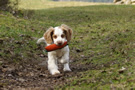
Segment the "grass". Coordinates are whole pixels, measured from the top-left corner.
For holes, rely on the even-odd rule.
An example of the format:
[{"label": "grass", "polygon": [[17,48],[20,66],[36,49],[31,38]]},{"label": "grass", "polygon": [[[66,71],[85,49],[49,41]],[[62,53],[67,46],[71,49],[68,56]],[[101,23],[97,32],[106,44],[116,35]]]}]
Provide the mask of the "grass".
[{"label": "grass", "polygon": [[[4,60],[12,62],[16,61],[16,62],[28,60],[32,59],[36,59],[38,58],[37,54],[44,53],[40,50],[37,50],[38,46],[35,44],[37,39],[41,37],[48,27],[52,26],[56,26],[64,23],[70,26],[74,31],[73,39],[69,45],[71,50],[70,55],[75,61],[70,64],[75,65],[80,65],[81,68],[86,68],[86,70],[82,70],[79,75],[69,78],[70,82],[66,82],[68,83],[62,89],[72,89],[79,90],[92,88],[90,89],[106,89],[104,90],[113,89],[135,89],[135,68],[134,63],[135,65],[135,59],[134,55],[135,51],[135,17],[134,19],[135,11],[135,6],[115,5],[96,5],[98,6],[70,7],[63,7],[46,9],[41,8],[41,10],[34,10],[34,14],[29,17],[29,19],[25,19],[22,17],[15,17],[7,12],[0,12],[0,40],[2,44],[0,44],[0,58],[4,59]],[[123,71],[119,71],[124,67],[126,69]],[[78,48],[81,52],[76,52]]]},{"label": "grass", "polygon": [[[74,7],[77,6],[81,6],[96,5],[100,5],[100,4],[104,5],[106,3],[96,3],[82,2],[74,2],[76,1],[68,2],[64,2],[60,1],[62,2],[56,2],[58,1],[54,2],[50,0],[21,0],[19,1],[20,3],[19,8],[32,10],[45,9],[59,7],[72,7],[70,6]],[[108,5],[110,4],[109,2]]]}]

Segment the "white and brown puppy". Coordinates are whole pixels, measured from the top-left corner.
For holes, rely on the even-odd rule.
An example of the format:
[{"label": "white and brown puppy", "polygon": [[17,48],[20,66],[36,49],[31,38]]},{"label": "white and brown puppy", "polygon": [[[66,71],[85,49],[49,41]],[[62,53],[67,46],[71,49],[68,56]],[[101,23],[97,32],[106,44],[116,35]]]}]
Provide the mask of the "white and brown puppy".
[{"label": "white and brown puppy", "polygon": [[[42,38],[38,39],[37,43],[39,44],[40,42],[44,42],[48,45],[47,46],[51,44],[55,44],[61,46],[59,45],[63,45],[65,41],[69,42],[71,40],[72,34],[72,29],[67,26],[68,25],[63,24],[62,25],[54,28],[52,27],[47,30]],[[64,48],[49,52],[48,53],[48,68],[51,74],[53,75],[58,74],[60,73],[58,69],[57,62],[57,61],[61,61],[60,62],[65,65],[64,66],[63,70],[66,71],[71,71],[70,67],[69,66],[69,49],[68,45],[64,47]]]}]

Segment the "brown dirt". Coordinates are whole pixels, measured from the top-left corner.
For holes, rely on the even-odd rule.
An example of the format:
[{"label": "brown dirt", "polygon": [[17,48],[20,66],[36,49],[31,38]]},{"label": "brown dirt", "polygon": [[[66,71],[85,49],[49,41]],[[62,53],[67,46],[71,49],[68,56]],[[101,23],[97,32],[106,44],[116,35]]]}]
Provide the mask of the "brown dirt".
[{"label": "brown dirt", "polygon": [[78,76],[79,76],[79,72],[85,71],[87,70],[89,65],[83,66],[83,68],[81,68],[82,66],[78,64],[74,65],[72,65],[75,60],[72,60],[71,65],[72,72],[63,72],[62,67],[64,66],[60,64],[59,63],[59,67],[61,74],[57,75],[50,75],[49,71],[47,69],[47,64],[46,59],[47,61],[47,56],[41,58],[43,59],[39,61],[37,60],[32,60],[24,62],[16,63],[11,63],[3,61],[1,57],[0,60],[2,64],[0,66],[0,88],[3,89],[17,89],[22,90],[20,89],[31,90],[31,89],[38,90],[53,89],[59,86],[58,88],[62,87],[61,86],[66,84],[70,82],[70,79],[68,79],[77,75]]}]

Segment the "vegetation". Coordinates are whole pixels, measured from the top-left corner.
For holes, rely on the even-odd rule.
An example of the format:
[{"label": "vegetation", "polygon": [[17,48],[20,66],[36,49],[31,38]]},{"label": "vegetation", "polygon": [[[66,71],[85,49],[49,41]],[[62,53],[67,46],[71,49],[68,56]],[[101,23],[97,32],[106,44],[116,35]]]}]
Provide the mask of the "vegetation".
[{"label": "vegetation", "polygon": [[0,2],[0,9],[6,9],[8,7],[9,1],[10,0],[0,0],[1,4]]},{"label": "vegetation", "polygon": [[105,3],[109,2],[113,2],[113,0],[52,0],[55,1],[75,1],[88,2],[107,2]]},{"label": "vegetation", "polygon": [[41,9],[39,10],[44,9],[52,8],[61,7],[70,7],[81,6],[96,5],[105,5],[103,4],[108,5],[111,3],[105,4],[107,3],[97,3],[83,2],[74,2],[76,1],[68,2],[56,2],[45,0],[40,0],[42,1],[36,0],[32,1],[34,0],[20,0],[21,5],[20,3],[19,6],[19,8],[30,10],[34,10]]},{"label": "vegetation", "polygon": [[[135,89],[135,71],[134,73],[135,68],[134,63],[135,65],[135,59],[134,55],[135,51],[135,20],[134,16],[135,10],[135,6],[103,5],[98,5],[96,6],[86,6],[54,8],[37,10],[34,10],[34,12],[28,19],[22,16],[16,17],[13,16],[9,13],[1,11],[0,14],[0,34],[1,32],[0,39],[0,72],[0,87],[5,88],[14,88],[19,85],[19,87],[23,88],[27,88],[38,87],[38,89],[45,88],[51,88],[76,89],[74,90],[81,89],[79,90],[86,89],[106,89],[104,90],[113,89]],[[70,54],[71,60],[70,65],[73,72],[66,73],[62,72],[62,76],[55,77],[51,77],[47,71],[47,69],[44,70],[39,68],[39,64],[33,64],[32,62],[38,61],[38,63],[43,61],[47,58],[47,54],[43,51],[44,49],[44,44],[39,45],[41,46],[36,45],[36,40],[41,37],[48,27],[53,26],[57,26],[64,23],[69,25],[74,31],[73,39],[69,45],[70,49]],[[5,68],[13,65],[17,67],[15,70],[11,69],[5,71]],[[29,75],[29,73],[34,73],[34,75],[32,74]]]}]

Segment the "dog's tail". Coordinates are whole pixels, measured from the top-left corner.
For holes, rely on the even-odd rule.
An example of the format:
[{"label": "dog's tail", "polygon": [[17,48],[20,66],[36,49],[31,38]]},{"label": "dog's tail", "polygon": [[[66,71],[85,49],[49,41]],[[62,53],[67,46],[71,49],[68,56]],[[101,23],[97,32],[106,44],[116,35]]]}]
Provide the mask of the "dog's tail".
[{"label": "dog's tail", "polygon": [[39,38],[36,43],[39,44],[42,42],[44,42],[46,45],[46,42],[44,38],[44,37],[40,38]]}]

